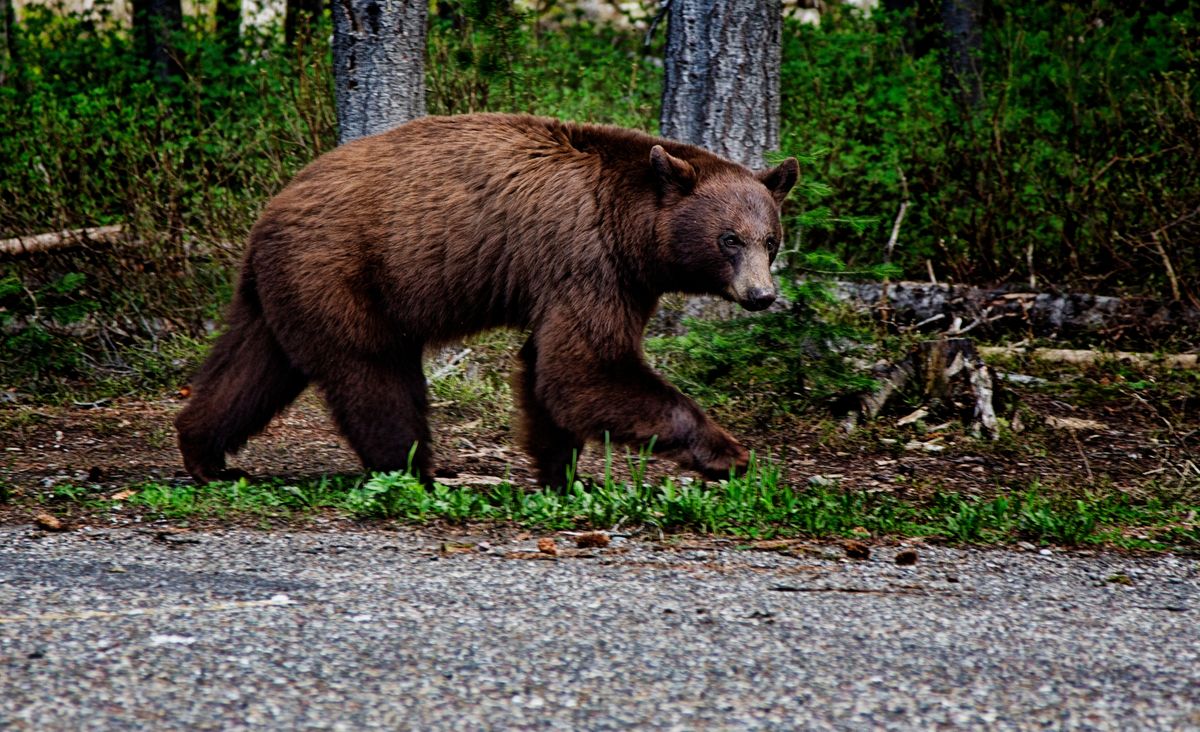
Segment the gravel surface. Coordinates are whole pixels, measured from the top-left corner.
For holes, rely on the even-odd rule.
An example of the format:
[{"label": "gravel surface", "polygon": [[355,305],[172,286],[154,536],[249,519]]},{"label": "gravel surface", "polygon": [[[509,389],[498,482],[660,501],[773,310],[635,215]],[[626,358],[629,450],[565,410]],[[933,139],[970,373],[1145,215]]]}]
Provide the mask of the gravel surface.
[{"label": "gravel surface", "polygon": [[617,540],[607,548],[549,560],[532,559],[537,536],[447,555],[443,536],[417,531],[361,533],[181,533],[88,529],[60,535],[12,526],[0,530],[0,730],[448,729],[478,730],[775,729],[1200,729],[1200,563],[1196,559],[1029,551],[969,551],[919,546],[916,566],[898,567],[892,559],[900,548],[875,546],[870,561],[846,561],[839,547],[801,547],[789,554]]}]

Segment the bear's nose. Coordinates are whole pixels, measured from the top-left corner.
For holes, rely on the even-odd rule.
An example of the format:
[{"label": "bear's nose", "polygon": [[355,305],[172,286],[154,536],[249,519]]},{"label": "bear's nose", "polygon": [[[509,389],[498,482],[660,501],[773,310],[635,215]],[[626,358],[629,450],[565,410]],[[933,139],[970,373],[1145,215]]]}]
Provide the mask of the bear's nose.
[{"label": "bear's nose", "polygon": [[776,292],[762,288],[751,288],[747,293],[741,304],[746,310],[755,311],[763,310],[771,305],[776,299]]}]

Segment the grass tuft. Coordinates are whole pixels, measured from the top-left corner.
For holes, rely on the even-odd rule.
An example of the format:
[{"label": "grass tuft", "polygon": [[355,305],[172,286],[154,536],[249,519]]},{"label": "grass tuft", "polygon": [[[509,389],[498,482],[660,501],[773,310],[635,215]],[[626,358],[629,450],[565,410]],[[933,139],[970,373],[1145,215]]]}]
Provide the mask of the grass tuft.
[{"label": "grass tuft", "polygon": [[[564,491],[529,490],[509,482],[486,487],[427,485],[408,472],[379,473],[368,477],[335,476],[296,482],[280,480],[220,482],[201,487],[189,484],[149,483],[137,486],[123,504],[168,519],[245,517],[287,519],[327,510],[364,520],[389,520],[415,524],[493,522],[543,530],[637,528],[666,533],[695,532],[757,539],[779,537],[908,536],[961,544],[1000,544],[1021,541],[1060,546],[1099,545],[1142,550],[1165,550],[1200,547],[1200,506],[1193,501],[1168,498],[1139,499],[1116,492],[1069,498],[1050,494],[1040,484],[985,500],[946,492],[911,500],[886,494],[818,486],[799,488],[782,483],[779,468],[770,461],[754,461],[745,475],[709,484],[671,477],[656,482],[644,481],[645,455],[627,456],[633,480],[614,480],[611,470],[591,481],[577,479]],[[60,485],[43,501],[58,509],[109,510],[119,504],[78,486]]]}]

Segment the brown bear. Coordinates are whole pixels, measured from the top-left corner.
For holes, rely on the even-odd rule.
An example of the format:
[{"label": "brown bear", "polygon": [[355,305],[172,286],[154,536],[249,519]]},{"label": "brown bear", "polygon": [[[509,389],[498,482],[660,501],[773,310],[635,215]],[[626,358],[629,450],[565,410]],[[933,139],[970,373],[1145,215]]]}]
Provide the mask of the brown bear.
[{"label": "brown bear", "polygon": [[430,440],[423,349],[493,327],[529,330],[515,381],[524,418],[523,440],[544,485],[561,485],[570,461],[588,438],[652,445],[655,451],[707,476],[721,477],[746,464],[747,450],[645,364],[641,348],[644,329],[661,295],[670,292],[720,295],[752,311],[766,308],[776,297],[769,266],[781,242],[780,204],[798,177],[795,159],[758,173],[702,149],[630,130],[520,115],[483,114],[418,119],[387,132],[343,145],[311,163],[267,206],[250,235],[226,329],[192,383],[192,397],[175,421],[186,469],[200,482],[225,476],[225,461],[313,382],[319,388],[344,436],[370,471],[409,468],[429,476]]}]

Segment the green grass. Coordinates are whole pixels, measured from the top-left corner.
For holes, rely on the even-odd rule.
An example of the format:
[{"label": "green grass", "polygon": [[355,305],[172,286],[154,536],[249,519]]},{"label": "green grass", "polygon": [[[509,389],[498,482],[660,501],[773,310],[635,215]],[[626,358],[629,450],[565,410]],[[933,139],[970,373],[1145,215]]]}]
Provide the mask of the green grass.
[{"label": "green grass", "polygon": [[[757,539],[780,537],[832,538],[845,536],[914,537],[959,544],[1002,544],[1020,541],[1063,546],[1097,545],[1154,551],[1200,548],[1200,502],[1193,491],[1173,497],[1138,499],[1115,491],[1070,497],[1055,494],[1038,484],[986,500],[948,493],[936,493],[929,499],[902,499],[890,494],[840,490],[836,487],[797,488],[783,483],[774,464],[754,465],[746,476],[708,484],[668,478],[657,482],[644,481],[645,458],[629,457],[632,480],[615,480],[610,470],[588,483],[580,479],[564,492],[529,490],[507,483],[490,487],[426,486],[408,473],[386,473],[366,477],[331,477],[295,482],[281,480],[221,482],[202,487],[186,484],[146,483],[122,504],[157,517],[176,520],[247,518],[288,520],[324,510],[363,520],[392,520],[410,524],[492,522],[544,530],[623,527],[649,529],[666,533],[693,532]],[[117,504],[77,486],[61,485],[41,501],[65,509],[108,510]]]}]

